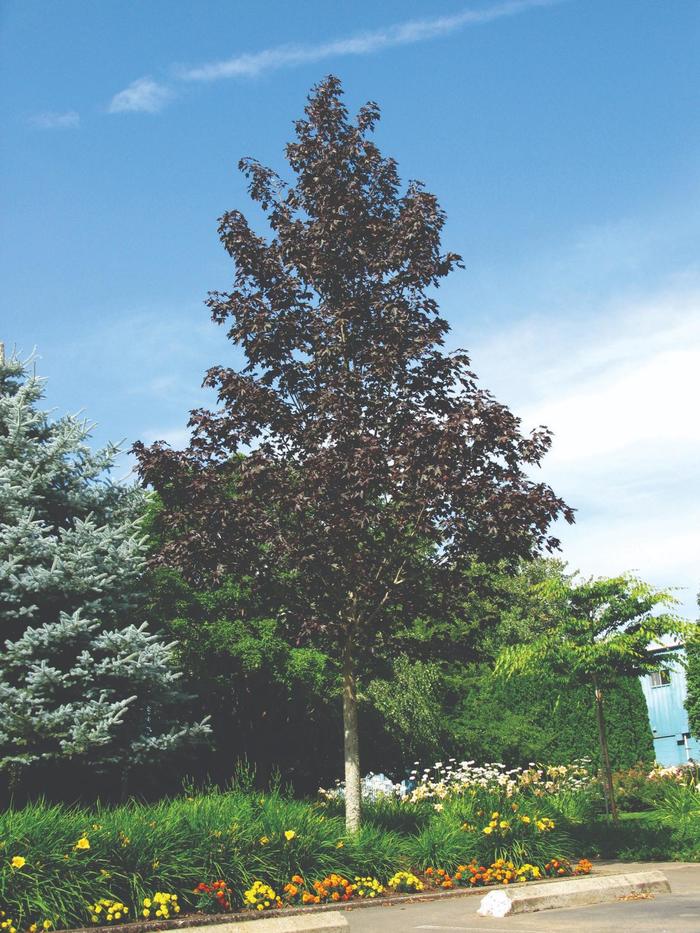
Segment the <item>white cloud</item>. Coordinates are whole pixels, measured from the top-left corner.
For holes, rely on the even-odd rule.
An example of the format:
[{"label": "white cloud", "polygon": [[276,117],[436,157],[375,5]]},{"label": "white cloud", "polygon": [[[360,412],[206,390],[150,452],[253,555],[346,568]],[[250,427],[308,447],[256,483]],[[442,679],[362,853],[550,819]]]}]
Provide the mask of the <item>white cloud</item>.
[{"label": "white cloud", "polygon": [[108,107],[109,113],[138,112],[154,113],[161,110],[172,96],[173,93],[171,89],[147,76],[132,82],[128,87],[114,95]]},{"label": "white cloud", "polygon": [[670,288],[651,297],[605,305],[597,314],[573,320],[532,317],[476,348],[475,369],[496,395],[521,415],[526,428],[545,423],[554,433],[553,447],[544,462],[541,476],[578,511],[576,525],[558,529],[564,545],[564,557],[586,574],[609,575],[631,569],[658,586],[680,586],[684,613],[696,617],[695,594],[700,586],[700,500],[697,493],[700,456],[700,281],[684,280],[682,287]]},{"label": "white cloud", "polygon": [[456,14],[429,19],[409,21],[382,29],[333,40],[313,46],[297,45],[281,45],[253,53],[240,54],[225,60],[210,63],[182,71],[180,78],[191,81],[210,81],[236,77],[254,77],[262,73],[288,67],[317,62],[334,57],[353,55],[367,55],[388,48],[415,43],[447,35],[467,26],[487,23],[497,19],[513,15],[538,7],[550,6],[559,0],[506,0],[490,7],[464,10]]},{"label": "white cloud", "polygon": [[34,126],[41,129],[54,129],[77,128],[80,124],[80,116],[77,111],[72,110],[63,112],[44,112],[36,114],[29,118],[29,122]]}]

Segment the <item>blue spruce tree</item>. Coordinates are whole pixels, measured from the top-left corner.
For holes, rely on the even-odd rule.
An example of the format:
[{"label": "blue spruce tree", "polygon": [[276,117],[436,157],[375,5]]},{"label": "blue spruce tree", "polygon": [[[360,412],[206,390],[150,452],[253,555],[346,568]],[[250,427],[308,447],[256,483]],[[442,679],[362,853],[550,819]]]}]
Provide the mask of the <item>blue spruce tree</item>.
[{"label": "blue spruce tree", "polygon": [[88,765],[91,770],[125,775],[143,765],[153,766],[206,738],[207,724],[183,722],[186,701],[174,662],[174,647],[152,633],[141,619],[145,570],[145,539],[140,526],[147,495],[137,487],[111,482],[109,475],[119,448],[111,445],[95,453],[87,443],[92,425],[74,416],[53,419],[39,407],[44,393],[43,382],[28,364],[15,357],[6,360],[0,349],[0,643],[5,642],[0,658],[0,767],[16,777],[43,763]]}]

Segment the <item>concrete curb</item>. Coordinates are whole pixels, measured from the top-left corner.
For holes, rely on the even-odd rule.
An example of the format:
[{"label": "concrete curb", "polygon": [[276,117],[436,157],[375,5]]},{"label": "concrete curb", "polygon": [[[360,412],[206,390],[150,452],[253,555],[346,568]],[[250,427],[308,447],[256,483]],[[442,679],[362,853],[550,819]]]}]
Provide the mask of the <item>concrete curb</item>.
[{"label": "concrete curb", "polygon": [[[255,929],[256,933],[336,933],[336,931],[347,931],[349,926],[348,922],[344,915],[338,912],[330,912],[315,915],[311,914],[281,917],[262,918],[256,922]],[[212,925],[211,929],[217,933],[238,933],[241,925],[237,922],[228,922]],[[185,932],[198,928],[182,927]]]},{"label": "concrete curb", "polygon": [[556,886],[546,887],[538,885],[530,889],[516,888],[493,890],[483,897],[477,913],[483,916],[502,917],[510,914],[523,913],[558,908],[581,907],[614,901],[626,895],[638,893],[670,893],[670,884],[662,872],[654,870],[574,879],[560,880]]}]

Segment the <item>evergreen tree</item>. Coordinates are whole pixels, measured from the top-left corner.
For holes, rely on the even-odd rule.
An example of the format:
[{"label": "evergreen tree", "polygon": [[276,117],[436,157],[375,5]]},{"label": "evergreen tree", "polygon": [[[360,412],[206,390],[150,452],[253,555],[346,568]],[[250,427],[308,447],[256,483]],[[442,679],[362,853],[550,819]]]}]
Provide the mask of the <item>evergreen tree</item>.
[{"label": "evergreen tree", "polygon": [[139,616],[146,544],[140,525],[146,495],[135,487],[111,482],[108,476],[119,448],[112,445],[94,453],[87,442],[92,425],[71,415],[54,420],[38,406],[43,396],[43,380],[16,357],[6,360],[0,351],[0,635],[6,648],[0,657],[0,767],[12,771],[42,762],[74,761],[105,771],[117,765],[122,773],[147,760],[152,763],[202,737],[207,725],[179,723],[185,698],[179,686],[173,647],[149,632]]}]

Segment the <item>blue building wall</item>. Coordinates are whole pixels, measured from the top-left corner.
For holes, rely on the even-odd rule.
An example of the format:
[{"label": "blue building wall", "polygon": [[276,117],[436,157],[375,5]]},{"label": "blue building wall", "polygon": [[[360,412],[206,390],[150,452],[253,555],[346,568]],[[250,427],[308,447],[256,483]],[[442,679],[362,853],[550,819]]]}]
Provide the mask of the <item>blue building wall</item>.
[{"label": "blue building wall", "polygon": [[[669,683],[653,686],[651,674],[640,678],[648,709],[651,728],[654,738],[655,755],[657,762],[665,766],[670,766],[687,763],[690,759],[700,763],[700,742],[697,737],[690,735],[688,717],[684,705],[687,693],[685,672],[681,664],[670,660],[669,673]],[[675,648],[668,652],[670,658],[679,656],[682,649]]]}]

